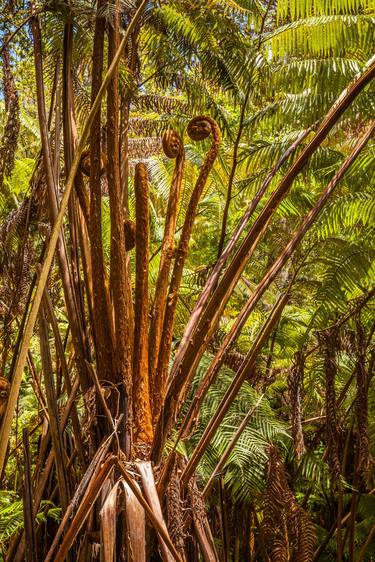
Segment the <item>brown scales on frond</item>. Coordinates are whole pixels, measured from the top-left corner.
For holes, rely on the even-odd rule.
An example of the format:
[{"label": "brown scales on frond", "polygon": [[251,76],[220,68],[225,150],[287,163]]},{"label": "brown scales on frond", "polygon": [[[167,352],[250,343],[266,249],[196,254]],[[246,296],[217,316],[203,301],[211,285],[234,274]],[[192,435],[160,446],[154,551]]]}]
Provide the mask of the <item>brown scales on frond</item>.
[{"label": "brown scales on frond", "polygon": [[[132,138],[128,139],[128,155],[131,160],[144,160],[148,158],[152,157],[162,152],[162,143],[160,137],[154,137]],[[130,162],[133,164],[134,168],[134,163]]]},{"label": "brown scales on frond", "polygon": [[141,110],[151,110],[155,112],[163,114],[184,113],[186,114],[190,111],[191,107],[188,103],[182,100],[169,97],[163,95],[153,94],[144,94],[136,97],[133,102],[136,107]]},{"label": "brown scales on frond", "polygon": [[148,274],[149,252],[149,229],[148,186],[147,170],[143,162],[136,165],[135,176],[136,220],[136,274],[135,297],[135,319],[133,365],[133,410],[135,442],[140,441],[150,445],[153,437],[152,417],[150,403],[149,386],[148,355]]},{"label": "brown scales on frond", "polygon": [[164,120],[139,117],[133,117],[129,119],[129,130],[133,135],[141,137],[157,137],[161,136],[168,126],[168,122]]}]

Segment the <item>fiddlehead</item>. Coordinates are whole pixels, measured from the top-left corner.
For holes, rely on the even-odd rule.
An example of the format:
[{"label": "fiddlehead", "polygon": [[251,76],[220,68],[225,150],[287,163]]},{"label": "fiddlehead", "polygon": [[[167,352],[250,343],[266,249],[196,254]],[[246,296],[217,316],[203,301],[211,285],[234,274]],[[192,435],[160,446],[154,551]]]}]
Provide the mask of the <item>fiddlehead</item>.
[{"label": "fiddlehead", "polygon": [[[80,162],[80,169],[86,176],[90,177],[91,161],[90,150],[86,149],[82,154]],[[106,173],[108,164],[107,159],[105,152],[101,151],[100,160],[100,174],[102,175]]]},{"label": "fiddlehead", "polygon": [[163,150],[166,156],[171,159],[177,158],[179,156],[183,153],[183,145],[181,137],[175,131],[170,129],[165,132],[162,139],[162,144]]},{"label": "fiddlehead", "polygon": [[[197,116],[190,121],[188,126],[187,131],[191,139],[199,141],[203,140],[212,134],[212,143],[201,168],[192,194],[189,202],[175,259],[171,281],[168,293],[167,303],[163,327],[163,337],[159,353],[157,370],[158,376],[158,395],[154,401],[156,405],[158,416],[164,398],[173,333],[174,321],[179,289],[181,282],[183,270],[198,204],[217,155],[219,150],[221,137],[220,130],[215,120],[208,116]],[[157,450],[159,444],[155,443]]]},{"label": "fiddlehead", "polygon": [[189,123],[187,128],[187,132],[190,138],[195,141],[201,141],[207,138],[213,131],[214,134],[214,129],[218,128],[216,122],[212,119],[205,116],[199,116],[192,119]]},{"label": "fiddlehead", "polygon": [[136,227],[135,222],[128,218],[127,217],[124,221],[124,229],[125,243],[125,247],[126,251],[130,251],[131,250],[135,247],[136,241],[135,239],[136,235]]}]

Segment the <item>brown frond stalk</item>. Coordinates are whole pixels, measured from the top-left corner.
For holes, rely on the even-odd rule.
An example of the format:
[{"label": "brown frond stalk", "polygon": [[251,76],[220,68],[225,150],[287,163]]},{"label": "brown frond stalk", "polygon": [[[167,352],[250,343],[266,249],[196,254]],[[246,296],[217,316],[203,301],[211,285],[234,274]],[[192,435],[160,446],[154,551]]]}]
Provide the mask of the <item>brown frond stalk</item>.
[{"label": "brown frond stalk", "polygon": [[28,435],[27,428],[23,428],[23,435],[24,461],[23,499],[23,507],[25,536],[25,541],[27,545],[28,559],[31,562],[37,562],[38,558],[37,547],[35,523],[33,515],[33,505],[31,467],[31,459]]},{"label": "brown frond stalk", "polygon": [[113,468],[116,458],[113,456],[108,456],[104,461],[98,473],[93,476],[90,480],[85,493],[80,503],[68,529],[67,530],[62,542],[54,558],[54,562],[63,562],[65,559],[82,526],[90,513],[96,501],[105,482]]},{"label": "brown frond stalk", "polygon": [[196,481],[192,478],[187,487],[187,502],[191,512],[194,535],[195,535],[201,551],[204,562],[219,562],[219,557],[217,553],[205,507],[204,499],[198,488]]},{"label": "brown frond stalk", "polygon": [[[42,154],[47,187],[50,221],[53,226],[57,221],[58,211],[57,190],[58,184],[51,150],[45,104],[45,95],[42,54],[42,44],[41,31],[38,16],[34,16],[31,21],[31,26],[34,42],[34,54],[38,112],[39,126],[41,134]],[[86,390],[88,386],[88,375],[85,364],[86,354],[84,347],[84,337],[78,311],[76,295],[74,293],[74,286],[72,282],[72,277],[68,262],[63,233],[59,233],[57,237],[57,252],[64,293],[64,298],[66,303],[72,335],[72,340],[74,345],[77,367],[83,390]]]},{"label": "brown frond stalk", "polygon": [[64,512],[68,505],[68,488],[64,450],[62,439],[62,433],[59,418],[57,399],[53,377],[53,369],[51,353],[49,342],[49,331],[44,309],[43,305],[39,313],[39,327],[40,351],[43,369],[46,396],[52,445],[54,450],[57,478],[61,502]]},{"label": "brown frond stalk", "polygon": [[[89,230],[92,270],[93,301],[94,307],[95,348],[99,379],[112,380],[113,340],[111,333],[111,322],[107,299],[106,282],[106,275],[104,267],[101,225],[101,118],[99,109],[92,123],[90,134],[90,211]],[[99,0],[97,9],[92,60],[93,72],[91,98],[93,104],[102,82],[104,37],[105,31],[105,21],[101,13],[105,4],[105,0]]]},{"label": "brown frond stalk", "polygon": [[133,375],[133,408],[135,439],[151,445],[153,436],[152,415],[151,411],[149,390],[148,337],[148,274],[149,252],[149,235],[148,182],[146,166],[142,163],[138,163],[135,170],[136,223],[136,275],[135,300],[134,360]]},{"label": "brown frond stalk", "polygon": [[272,311],[266,322],[262,327],[246,356],[245,360],[228,388],[215,413],[208,423],[186,466],[181,478],[181,480],[185,485],[192,476],[207,447],[240,390],[247,374],[251,371],[255,364],[256,358],[278,322],[285,306],[289,299],[289,293],[284,293],[279,299],[274,306]]},{"label": "brown frond stalk", "polygon": [[156,421],[156,414],[158,410],[158,406],[160,392],[157,371],[157,364],[162,334],[162,330],[166,307],[168,286],[170,271],[174,253],[174,238],[176,227],[178,205],[180,196],[184,163],[184,149],[182,139],[175,131],[171,130],[166,132],[163,138],[163,148],[166,155],[170,158],[176,158],[176,162],[169,195],[161,253],[158,276],[157,278],[149,334],[149,369],[151,386],[154,421]]},{"label": "brown frond stalk", "polygon": [[[133,316],[130,280],[125,246],[124,217],[121,194],[119,150],[119,89],[118,70],[116,70],[109,84],[107,98],[107,174],[110,209],[111,228],[110,287],[114,314],[115,334],[115,368],[111,380],[117,384],[121,399],[122,408],[125,404],[128,411],[124,418],[124,427],[121,433],[122,448],[130,455],[130,446],[131,440],[128,415],[131,405],[130,400],[132,389],[132,358]],[[109,26],[108,57],[108,66],[113,61],[119,42],[119,10],[116,6],[113,19],[113,24]]]},{"label": "brown frond stalk", "polygon": [[13,378],[6,411],[2,420],[0,431],[0,473],[2,473],[6,460],[6,455],[12,420],[16,406],[24,366],[26,362],[28,349],[39,310],[45,287],[59,237],[64,217],[68,204],[74,181],[79,165],[81,155],[85,147],[90,131],[93,122],[109,83],[110,79],[118,64],[123,52],[124,46],[127,42],[145,7],[146,0],[141,0],[138,8],[128,26],[110,67],[107,72],[93,104],[87,119],[83,127],[81,136],[75,153],[73,162],[66,183],[59,210],[54,223],[46,250],[44,259],[28,316],[25,322],[24,331],[20,340],[18,356],[15,361]]},{"label": "brown frond stalk", "polygon": [[[272,265],[264,275],[261,281],[238,316],[217,353],[202,381],[190,405],[188,414],[182,423],[182,427],[189,425],[188,416],[194,415],[207,390],[212,383],[225,359],[227,353],[236,340],[247,319],[266,289],[275,278],[297,247],[318,216],[331,194],[372,136],[375,130],[375,120],[356,145],[351,154],[347,157],[314,206],[306,216],[286,246]],[[159,440],[165,439],[172,423],[179,411],[178,405],[182,404],[193,375],[201,357],[198,347],[195,347],[195,355],[190,355],[189,349],[195,340],[196,331],[189,340],[183,354],[174,362],[170,378],[170,382],[165,399],[163,409],[163,420],[160,425]],[[222,301],[217,301],[214,294],[200,317],[199,324],[205,319],[205,330],[202,334],[202,345],[208,341],[213,328],[220,317]],[[248,258],[251,256],[269,222],[265,222],[261,227],[261,231],[248,251]],[[208,308],[212,309],[211,322],[207,319]],[[190,367],[186,374],[185,367],[191,361]],[[160,452],[161,448],[158,453],[155,452],[156,457]],[[164,431],[164,437],[160,435]]]},{"label": "brown frond stalk", "polygon": [[[145,498],[153,513],[155,518],[164,532],[164,536],[160,533],[156,527],[155,527],[158,532],[158,539],[163,559],[167,562],[171,562],[174,560],[182,560],[174,544],[172,542],[170,538],[161,507],[160,501],[155,484],[152,467],[150,462],[139,462],[137,466],[141,478],[143,490]],[[166,541],[164,537],[168,537],[168,541]],[[173,544],[173,548],[170,547]]]},{"label": "brown frond stalk", "polygon": [[185,353],[189,340],[195,329],[199,320],[200,315],[207,304],[211,295],[215,289],[218,280],[227,260],[234,250],[236,245],[249,221],[271,182],[282,166],[296,149],[306,138],[313,128],[310,128],[303,131],[291,145],[283,154],[272,169],[267,175],[261,186],[255,196],[251,201],[235,231],[225,247],[208,278],[203,290],[196,304],[188,322],[185,328],[184,333],[176,354],[176,363]]}]

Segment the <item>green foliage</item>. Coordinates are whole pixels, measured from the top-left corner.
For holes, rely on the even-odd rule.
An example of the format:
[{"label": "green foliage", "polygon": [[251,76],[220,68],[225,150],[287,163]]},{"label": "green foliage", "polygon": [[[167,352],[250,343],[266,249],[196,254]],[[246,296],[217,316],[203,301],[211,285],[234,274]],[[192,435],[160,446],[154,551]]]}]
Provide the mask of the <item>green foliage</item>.
[{"label": "green foliage", "polygon": [[24,197],[29,190],[29,184],[33,169],[34,169],[35,163],[34,159],[30,158],[24,158],[22,159],[17,159],[15,162],[15,166],[13,171],[12,176],[9,180],[6,179],[4,183],[8,190],[10,190],[14,196],[18,199]]},{"label": "green foliage", "polygon": [[[285,424],[278,420],[266,397],[258,407],[231,454],[224,468],[225,481],[234,497],[240,501],[251,502],[263,491],[267,459],[267,448],[270,443],[277,443],[285,452],[290,438]],[[201,477],[205,480],[213,471],[226,448],[236,428],[245,414],[255,405],[259,398],[259,393],[246,381],[223,421],[202,460],[199,470]],[[186,444],[188,454],[193,450],[207,423],[211,419],[234,375],[230,370],[222,368],[203,405],[200,413],[199,426]],[[210,357],[206,356],[202,361],[192,388],[193,394],[210,361]]]},{"label": "green foliage", "polygon": [[360,13],[369,10],[372,6],[371,0],[317,0],[278,0],[277,5],[277,14],[278,18],[283,19],[290,16],[292,20],[296,20],[307,17],[323,15]]},{"label": "green foliage", "polygon": [[[24,529],[23,510],[23,500],[19,498],[16,493],[5,490],[0,490],[0,547],[4,549],[8,540],[15,534]],[[36,522],[41,523],[46,522],[48,517],[59,523],[61,516],[61,508],[56,506],[51,502],[42,500],[40,508],[36,516]],[[0,560],[3,560],[2,553],[0,551]]]},{"label": "green foliage", "polygon": [[[175,237],[178,242],[192,192],[211,140],[195,143],[184,134],[191,116],[207,114],[217,119],[223,138],[219,154],[198,206],[177,305],[171,362],[202,288],[216,262],[231,169],[233,181],[226,231],[227,241],[270,171],[305,129],[310,132],[278,170],[246,226],[247,233],[275,189],[315,133],[316,126],[373,54],[375,13],[371,0],[280,0],[271,3],[258,0],[175,0],[148,3],[139,31],[134,34],[120,66],[120,90],[123,104],[129,100],[129,217],[135,220],[134,167],[139,160],[146,162],[150,184],[150,255],[149,294],[152,302],[158,271],[168,198],[175,163],[162,155],[160,137],[168,127],[177,130],[184,138],[186,162]],[[374,309],[372,299],[360,308],[374,289],[375,258],[374,143],[372,138],[333,193],[320,216],[249,317],[233,348],[241,356],[247,353],[280,293],[292,284],[291,297],[276,328],[258,356],[254,372],[249,374],[198,466],[198,488],[206,484],[241,421],[265,389],[265,394],[223,468],[223,480],[230,505],[254,517],[247,543],[258,543],[258,532],[263,513],[270,444],[277,444],[293,496],[307,509],[317,529],[319,545],[326,539],[337,516],[337,484],[330,473],[326,444],[327,372],[318,332],[339,324],[341,340],[332,358],[337,368],[334,384],[338,420],[340,462],[347,455],[340,482],[344,491],[344,513],[348,512],[354,491],[359,493],[355,516],[355,557],[359,552],[373,525],[374,500],[367,475],[361,474],[358,486],[355,454],[359,446],[358,391],[356,367],[363,342],[365,368],[369,370],[367,423],[370,454],[375,455],[375,395],[372,382]],[[374,82],[357,97],[298,176],[291,189],[277,209],[232,294],[213,339],[209,342],[189,393],[192,397],[214,354],[256,288],[367,127],[375,112]],[[2,374],[8,375],[24,308],[13,310],[8,288],[19,287],[14,281],[23,251],[24,233],[17,230],[17,208],[32,192],[38,210],[28,236],[38,256],[49,233],[45,185],[32,177],[40,148],[31,35],[22,24],[13,41],[21,108],[21,128],[15,168],[4,184],[11,197],[0,194],[1,227],[6,243],[1,252],[0,310],[2,331],[9,331],[9,347]],[[43,7],[41,17],[43,40],[43,63],[47,111],[54,91],[56,70],[62,68],[64,26],[70,17],[73,22],[72,76],[78,138],[91,104],[91,60],[96,12],[94,4],[78,1]],[[9,490],[0,491],[0,544],[23,528],[19,439],[25,426],[33,435],[30,442],[34,468],[43,413],[28,369],[23,381],[12,433],[6,479]],[[177,452],[188,460],[235,374],[224,365],[204,400],[195,432],[178,445]],[[307,451],[297,458],[292,437],[292,407],[288,379],[297,352],[305,356],[304,372],[299,391],[301,425]],[[51,298],[73,377],[76,369],[57,259],[48,278]],[[111,222],[106,180],[104,176],[101,225],[105,265],[109,271]],[[43,391],[43,377],[37,333],[31,344],[31,357]],[[82,281],[82,298],[90,355],[95,337]],[[36,521],[60,518],[60,508],[42,501]],[[337,536],[332,536],[320,560],[336,560]],[[62,116],[56,131],[55,111],[51,112],[50,143],[64,123]],[[111,1],[99,14],[111,22],[116,6]],[[15,29],[29,13],[23,9],[6,26]],[[79,423],[85,423],[86,397],[79,396]],[[56,378],[62,378],[55,347],[51,342]],[[61,144],[59,190],[66,180]],[[71,421],[63,435],[67,447],[73,443]],[[72,240],[67,218],[65,233],[69,257]],[[66,404],[67,394],[62,381],[58,405]],[[74,485],[82,469],[74,457]],[[208,502],[213,510],[218,503],[215,488]],[[364,560],[374,558],[374,544],[370,544]],[[121,9],[133,11],[134,2],[121,2]],[[134,286],[135,253],[129,253]],[[103,103],[102,126],[105,137],[106,113]],[[36,257],[24,267],[34,272]],[[130,15],[128,11],[121,22],[126,27]],[[176,439],[177,426],[167,447]],[[2,127],[4,104],[0,101]]]}]

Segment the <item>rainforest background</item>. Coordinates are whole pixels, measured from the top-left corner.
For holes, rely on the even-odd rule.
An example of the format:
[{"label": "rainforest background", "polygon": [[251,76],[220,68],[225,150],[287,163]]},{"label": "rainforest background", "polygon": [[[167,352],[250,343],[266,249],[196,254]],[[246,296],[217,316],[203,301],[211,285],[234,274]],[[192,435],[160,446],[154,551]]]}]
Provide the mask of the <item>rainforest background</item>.
[{"label": "rainforest background", "polygon": [[374,225],[375,115],[374,3],[370,0],[55,0],[36,2],[1,0],[0,33],[2,72],[0,114],[0,559],[10,561],[265,561],[375,561]]}]

